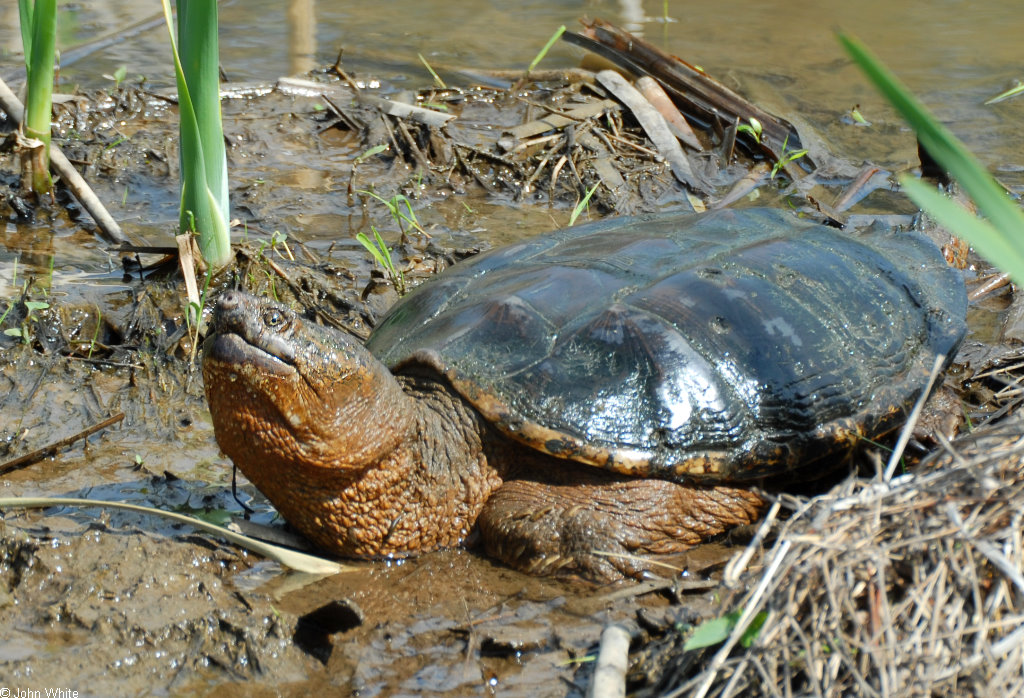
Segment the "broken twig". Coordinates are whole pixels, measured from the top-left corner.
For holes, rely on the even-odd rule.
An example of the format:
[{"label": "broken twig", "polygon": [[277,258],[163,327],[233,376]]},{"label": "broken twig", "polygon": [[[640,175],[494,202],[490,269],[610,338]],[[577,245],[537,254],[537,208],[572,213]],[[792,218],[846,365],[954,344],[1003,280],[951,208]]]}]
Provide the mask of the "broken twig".
[{"label": "broken twig", "polygon": [[671,133],[664,118],[633,85],[629,84],[622,76],[610,69],[598,73],[598,80],[628,107],[656,147],[661,155],[669,164],[675,177],[694,191],[703,194],[708,194],[707,187],[697,178],[676,137]]},{"label": "broken twig", "polygon": [[61,450],[79,440],[87,438],[93,434],[121,421],[124,419],[124,413],[120,413],[89,427],[72,436],[65,438],[0,465],[0,476],[27,466],[54,455]]}]

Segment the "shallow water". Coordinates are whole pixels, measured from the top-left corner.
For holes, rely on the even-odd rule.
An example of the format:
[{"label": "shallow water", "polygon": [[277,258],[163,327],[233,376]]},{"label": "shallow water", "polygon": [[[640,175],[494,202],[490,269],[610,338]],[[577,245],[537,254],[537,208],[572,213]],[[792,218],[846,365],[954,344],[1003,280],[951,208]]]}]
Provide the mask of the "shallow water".
[{"label": "shallow water", "polygon": [[[852,3],[841,0],[774,2],[699,0],[667,3],[671,22],[661,20],[662,3],[552,0],[520,3],[393,0],[376,4],[234,0],[221,3],[222,68],[233,82],[266,81],[333,62],[341,49],[351,71],[386,78],[397,86],[427,84],[429,76],[417,57],[419,53],[448,80],[456,69],[525,68],[559,25],[574,29],[580,16],[602,17],[652,39],[670,51],[739,86],[758,91],[747,96],[764,101],[773,93],[784,111],[813,109],[820,126],[831,121],[825,113],[841,113],[858,103],[869,120],[891,122],[890,113],[847,62],[832,36],[837,28],[857,35],[873,48],[939,115],[995,165],[1014,151],[1000,152],[999,141],[1013,133],[1022,110],[1020,99],[989,108],[978,104],[1020,79],[1019,5],[1012,0],[987,0],[978,4],[960,0],[889,2],[874,0]],[[103,77],[125,64],[129,78],[143,74],[153,86],[173,84],[162,24],[78,59],[77,50],[155,16],[156,6],[122,0],[95,0],[62,11],[59,45],[64,54],[78,60],[63,70],[64,84],[101,85]],[[20,43],[14,5],[7,4],[0,27],[0,48],[7,58],[8,75],[14,68]],[[562,67],[576,64],[583,52],[561,42],[553,48],[541,67]]]},{"label": "shallow water", "polygon": [[[1019,80],[1019,6],[1011,0],[924,2],[754,2],[739,0],[668,3],[670,22],[663,21],[661,3],[607,2],[454,3],[402,0],[377,4],[249,1],[221,3],[222,69],[235,83],[272,83],[276,78],[333,62],[342,49],[346,70],[368,79],[379,78],[385,91],[424,86],[431,79],[416,55],[420,54],[453,85],[475,83],[474,70],[525,68],[559,24],[574,30],[579,16],[596,16],[620,23],[709,72],[770,110],[797,119],[799,127],[819,133],[839,156],[855,161],[867,159],[893,171],[916,162],[914,139],[840,51],[833,34],[836,28],[859,35],[1012,188],[1023,184],[1018,128],[1024,113],[1024,97],[989,106],[980,104]],[[173,85],[164,29],[153,6],[120,0],[76,4],[61,11],[59,46],[68,63],[61,72],[62,85],[92,88],[111,85],[105,76],[126,65],[129,82],[145,76],[147,86],[157,89]],[[550,216],[537,216],[528,221],[483,203],[473,221],[458,220],[459,225],[508,231],[497,240],[535,233],[556,224]],[[20,73],[17,15],[13,2],[0,11],[1,72],[13,79]],[[307,236],[351,239],[349,220],[328,215],[285,218],[282,222]],[[541,65],[542,69],[578,65],[583,51],[559,41]],[[100,255],[88,255],[74,266],[58,253],[57,272],[100,271],[110,263]],[[305,171],[297,157],[293,170],[278,175],[304,179],[310,188],[325,187],[323,171]],[[873,126],[852,126],[844,116],[856,104]],[[175,198],[172,192],[162,203],[171,224]],[[80,249],[90,242],[77,237],[67,242]],[[288,167],[286,151],[276,167]]]},{"label": "shallow water", "polygon": [[[985,107],[982,103],[1022,78],[1019,59],[1019,5],[1011,0],[925,2],[754,2],[739,0],[668,3],[670,22],[663,21],[661,3],[611,2],[454,3],[404,0],[374,4],[238,0],[221,3],[222,69],[236,83],[267,82],[333,61],[343,48],[345,69],[368,79],[379,78],[385,91],[424,86],[431,80],[417,53],[453,85],[474,83],[474,70],[525,68],[559,24],[574,30],[579,16],[597,16],[625,25],[709,72],[768,109],[807,122],[800,128],[817,131],[839,156],[856,161],[867,159],[893,171],[916,162],[914,139],[840,51],[832,33],[838,28],[859,35],[1013,189],[1024,184],[1019,145],[1024,98]],[[105,76],[126,65],[129,82],[144,75],[150,88],[173,86],[164,28],[154,6],[119,0],[77,3],[61,11],[59,46],[68,64],[61,71],[61,85],[94,88],[112,84]],[[459,224],[507,230],[510,237],[532,234],[556,224],[549,215],[526,221],[483,203],[475,219]],[[19,36],[13,2],[0,9],[0,71],[13,80],[19,74]],[[351,238],[346,220],[329,215],[288,218],[284,222],[307,236]],[[540,67],[570,67],[579,63],[583,51],[558,41]],[[73,265],[58,253],[57,272],[100,271],[110,263],[101,255],[88,255]],[[288,177],[304,177],[311,188],[323,185],[323,172],[304,172],[299,161]],[[843,116],[856,104],[873,126],[852,126]],[[163,201],[169,222],[173,222],[174,195]],[[77,236],[68,242],[79,249],[91,243]]]}]

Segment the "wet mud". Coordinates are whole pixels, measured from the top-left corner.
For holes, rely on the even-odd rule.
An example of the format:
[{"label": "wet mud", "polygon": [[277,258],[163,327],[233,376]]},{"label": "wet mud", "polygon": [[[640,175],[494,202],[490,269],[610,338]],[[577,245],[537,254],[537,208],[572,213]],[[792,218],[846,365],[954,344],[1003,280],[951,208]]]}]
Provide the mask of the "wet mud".
[{"label": "wet mud", "polygon": [[[600,630],[610,620],[625,623],[641,638],[638,609],[648,609],[663,629],[713,607],[714,584],[696,582],[694,590],[603,588],[572,581],[530,578],[496,565],[472,551],[444,551],[405,561],[360,564],[352,571],[321,580],[305,578],[199,532],[144,515],[90,508],[55,507],[42,510],[6,510],[0,533],[0,674],[8,685],[76,690],[83,696],[133,693],[304,694],[319,688],[374,695],[533,693],[539,695],[582,694]],[[11,155],[3,165],[9,212],[26,214],[4,236],[5,248],[20,264],[8,277],[3,329],[18,330],[0,335],[0,379],[3,389],[0,460],[4,463],[74,435],[116,414],[123,420],[36,462],[4,473],[0,496],[66,496],[123,501],[223,519],[242,512],[230,495],[231,467],[217,451],[193,354],[201,335],[186,323],[174,261],[160,248],[125,254],[80,229],[90,225],[74,205],[37,208],[18,198]],[[323,100],[290,90],[244,90],[224,104],[240,238],[237,262],[211,289],[237,283],[296,302],[362,337],[397,296],[391,283],[373,274],[364,249],[342,231],[378,228],[393,242],[410,285],[483,248],[554,227],[578,194],[571,188],[522,197],[522,173],[470,163],[462,176],[418,180],[405,155],[354,162],[375,136],[360,124],[375,113],[355,107],[342,117],[323,109]],[[59,142],[104,200],[123,202],[117,216],[132,239],[150,246],[168,238],[176,219],[176,122],[171,101],[125,88],[83,98],[59,108]],[[469,143],[498,122],[518,123],[527,118],[523,104],[495,105],[491,93],[471,91],[447,97],[469,115],[457,137]],[[363,192],[409,196],[427,233],[398,231],[385,206]],[[241,480],[241,500],[255,509],[254,522],[283,527],[263,497]],[[527,224],[481,230],[475,209],[507,208]],[[726,545],[695,551],[691,582],[729,557]],[[676,188],[660,165],[644,187]],[[536,99],[579,92],[578,85],[542,89]]]}]

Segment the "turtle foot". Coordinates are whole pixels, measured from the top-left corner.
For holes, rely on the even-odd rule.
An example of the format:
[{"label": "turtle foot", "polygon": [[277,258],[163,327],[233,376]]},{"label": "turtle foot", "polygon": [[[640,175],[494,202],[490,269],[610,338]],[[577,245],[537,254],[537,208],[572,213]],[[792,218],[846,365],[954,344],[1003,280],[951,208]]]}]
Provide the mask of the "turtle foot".
[{"label": "turtle foot", "polygon": [[598,471],[559,485],[530,478],[506,481],[489,499],[476,523],[488,554],[525,572],[538,575],[573,575],[600,582],[665,573],[664,565],[659,565],[656,557],[679,553],[736,526],[755,522],[764,507],[762,499],[749,490],[723,486],[702,487],[682,485],[662,480],[621,478]]}]

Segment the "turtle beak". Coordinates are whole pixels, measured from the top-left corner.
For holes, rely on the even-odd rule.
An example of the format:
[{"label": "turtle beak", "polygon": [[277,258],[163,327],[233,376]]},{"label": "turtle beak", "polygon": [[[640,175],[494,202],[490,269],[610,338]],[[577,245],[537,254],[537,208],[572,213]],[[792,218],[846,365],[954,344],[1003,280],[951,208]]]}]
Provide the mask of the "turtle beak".
[{"label": "turtle beak", "polygon": [[206,359],[219,361],[226,364],[256,363],[261,368],[277,373],[285,373],[295,369],[296,353],[292,337],[296,323],[300,322],[291,311],[265,300],[237,291],[229,291],[222,294],[215,305],[210,330],[204,345],[204,355]]}]

